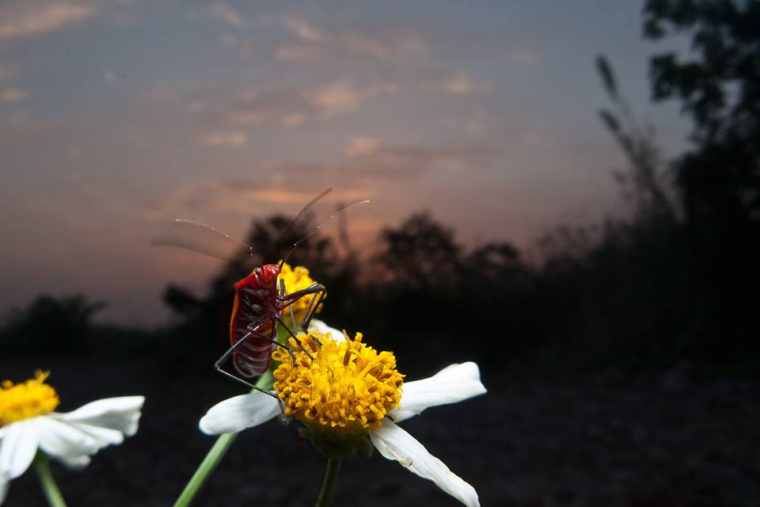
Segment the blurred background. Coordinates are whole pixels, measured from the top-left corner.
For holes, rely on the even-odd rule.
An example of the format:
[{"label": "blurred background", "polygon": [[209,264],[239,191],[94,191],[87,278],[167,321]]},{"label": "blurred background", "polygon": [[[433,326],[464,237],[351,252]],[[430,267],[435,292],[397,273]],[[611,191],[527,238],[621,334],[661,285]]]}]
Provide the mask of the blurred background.
[{"label": "blurred background", "polygon": [[[760,504],[760,453],[757,306],[760,194],[760,3],[750,0],[422,2],[282,2],[98,0],[7,0],[0,3],[0,323],[0,377],[20,381],[45,368],[62,399],[62,412],[106,395],[147,395],[141,431],[122,446],[100,453],[84,473],[54,468],[70,505],[170,505],[214,440],[197,432],[197,421],[212,404],[245,390],[214,373],[212,363],[225,349],[233,283],[257,264],[280,260],[294,241],[307,237],[290,258],[329,288],[322,318],[333,326],[363,332],[376,347],[394,350],[408,380],[429,375],[451,362],[478,361],[489,395],[458,405],[430,410],[404,427],[478,490],[483,505],[744,506]],[[272,423],[241,435],[198,500],[198,505],[302,505],[314,502],[324,463],[291,426]],[[335,505],[454,505],[452,498],[377,455],[343,468]],[[175,217],[204,221],[255,246],[256,256],[230,246],[221,260],[151,244]],[[45,505],[32,473],[12,483],[8,506]],[[305,203],[329,186],[335,190],[304,220],[287,230],[292,218]],[[373,201],[335,214],[336,207],[359,198]]]}]

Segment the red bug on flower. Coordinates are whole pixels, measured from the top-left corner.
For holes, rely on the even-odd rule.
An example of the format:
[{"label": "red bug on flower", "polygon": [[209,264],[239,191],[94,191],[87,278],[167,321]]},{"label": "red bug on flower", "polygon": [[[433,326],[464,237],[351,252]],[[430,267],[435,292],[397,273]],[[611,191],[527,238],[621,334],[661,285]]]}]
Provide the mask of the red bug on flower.
[{"label": "red bug on flower", "polygon": [[[285,262],[297,246],[314,234],[316,230],[292,244],[287,256],[279,264],[266,264],[254,268],[250,274],[234,284],[234,296],[229,328],[230,346],[214,364],[218,371],[252,388],[257,388],[247,380],[261,375],[267,371],[270,365],[272,348],[276,345],[287,349],[287,346],[276,342],[277,323],[295,337],[295,333],[283,320],[283,315],[294,303],[307,296],[313,297],[299,326],[304,332],[326,295],[325,287],[315,282],[303,289],[288,294],[283,280],[278,278]],[[249,254],[253,254],[253,247],[209,225],[185,219],[175,219],[172,224],[171,235],[153,239],[153,245],[178,246],[216,257],[220,257],[211,244],[201,245],[190,239],[190,235],[202,234],[214,241],[222,239],[246,246]],[[332,189],[327,189],[306,204],[291,222],[286,231],[291,230],[313,205],[327,195]],[[370,203],[367,199],[340,206],[329,220],[352,205]],[[237,375],[224,369],[224,364],[230,356]]]}]

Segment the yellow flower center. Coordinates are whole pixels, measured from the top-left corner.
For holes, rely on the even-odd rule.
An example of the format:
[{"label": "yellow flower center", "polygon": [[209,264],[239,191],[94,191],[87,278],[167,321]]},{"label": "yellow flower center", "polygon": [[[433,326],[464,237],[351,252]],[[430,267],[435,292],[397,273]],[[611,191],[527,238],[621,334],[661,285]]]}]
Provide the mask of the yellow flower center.
[{"label": "yellow flower center", "polygon": [[[288,294],[304,289],[312,285],[314,281],[311,277],[307,268],[300,266],[293,268],[287,263],[283,263],[278,280],[283,280]],[[289,307],[287,311],[289,313],[291,308],[297,320],[300,321],[305,315],[305,313],[310,307],[317,294],[310,294],[300,298]],[[322,307],[321,303],[315,313],[321,312]]]},{"label": "yellow flower center", "polygon": [[277,395],[283,402],[286,416],[292,416],[309,426],[324,430],[345,433],[365,433],[370,430],[379,428],[385,415],[399,404],[404,376],[396,370],[396,360],[393,353],[386,351],[379,352],[363,343],[361,332],[353,338],[339,342],[322,333],[312,332],[308,335],[299,334],[300,345],[293,337],[288,342],[295,359],[293,362],[287,350],[276,348],[272,357],[280,363],[274,373],[274,388]]},{"label": "yellow flower center", "polygon": [[16,384],[7,379],[0,386],[0,426],[2,426],[22,420],[52,412],[61,403],[55,389],[44,383],[50,373],[39,371],[35,371],[35,377],[22,383]]}]

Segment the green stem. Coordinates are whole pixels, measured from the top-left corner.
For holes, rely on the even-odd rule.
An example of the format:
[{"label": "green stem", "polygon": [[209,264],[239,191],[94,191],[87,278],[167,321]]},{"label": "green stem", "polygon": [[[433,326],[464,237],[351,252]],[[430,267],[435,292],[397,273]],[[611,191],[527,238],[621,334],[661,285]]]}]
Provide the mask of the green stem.
[{"label": "green stem", "polygon": [[38,452],[34,460],[34,466],[42,487],[44,493],[50,507],[66,507],[66,504],[50,470],[48,457],[42,452]]},{"label": "green stem", "polygon": [[[189,506],[199,491],[219,464],[236,437],[238,433],[226,433],[219,436],[215,443],[197,469],[174,504],[174,507],[185,507]],[[255,384],[257,388],[264,390],[270,390],[272,386],[273,380],[272,374],[268,371]]]},{"label": "green stem", "polygon": [[[186,507],[190,505],[199,491],[219,464],[236,437],[238,433],[227,433],[219,436],[214,444],[198,467],[193,475],[174,504],[174,507]],[[274,379],[272,374],[273,368],[272,368],[259,378],[255,385],[257,389],[268,391],[272,389]],[[277,341],[281,343],[286,343],[289,333],[278,324],[277,327]]]},{"label": "green stem", "polygon": [[334,492],[336,482],[341,463],[340,459],[334,458],[328,458],[327,466],[318,498],[316,503],[316,507],[328,507],[331,503]]}]

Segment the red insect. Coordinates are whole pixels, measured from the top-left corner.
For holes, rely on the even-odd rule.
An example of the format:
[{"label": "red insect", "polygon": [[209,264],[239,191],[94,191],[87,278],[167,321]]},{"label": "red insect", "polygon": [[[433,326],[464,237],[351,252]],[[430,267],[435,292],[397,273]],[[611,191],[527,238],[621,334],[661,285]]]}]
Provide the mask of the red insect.
[{"label": "red insect", "polygon": [[[297,246],[316,232],[316,230],[292,244],[289,254],[278,264],[267,264],[254,268],[250,274],[234,284],[235,292],[229,327],[230,348],[215,362],[215,368],[222,373],[251,387],[256,387],[246,380],[261,375],[267,371],[271,362],[271,352],[274,345],[288,347],[276,342],[277,324],[281,325],[294,336],[293,331],[283,322],[283,315],[291,305],[307,295],[313,297],[299,327],[305,331],[326,294],[326,288],[316,282],[304,289],[288,294],[284,282],[278,278],[283,264]],[[211,243],[200,245],[188,235],[202,233],[208,238],[210,232],[215,241],[221,237],[245,246],[252,255],[253,247],[237,240],[211,226],[185,219],[174,219],[173,236],[154,239],[153,244],[160,245],[179,246],[216,257],[220,256]],[[290,231],[312,206],[332,190],[328,188],[306,204],[291,222],[286,232]],[[353,204],[367,204],[368,200],[350,202],[338,208],[330,219]],[[225,370],[223,366],[231,355],[234,368],[239,376]],[[320,223],[314,228],[319,229]]]},{"label": "red insect", "polygon": [[256,268],[246,277],[234,284],[235,292],[229,330],[231,348],[215,363],[216,368],[223,373],[227,373],[222,366],[227,357],[232,354],[234,368],[243,376],[249,378],[261,375],[267,371],[271,362],[271,351],[275,343],[277,322],[293,333],[281,319],[285,310],[301,298],[310,295],[315,295],[301,323],[301,329],[306,330],[314,313],[321,303],[326,293],[325,287],[316,283],[302,290],[287,294],[284,283],[277,284],[282,264],[267,264]]}]

